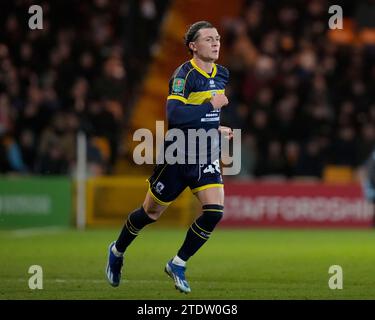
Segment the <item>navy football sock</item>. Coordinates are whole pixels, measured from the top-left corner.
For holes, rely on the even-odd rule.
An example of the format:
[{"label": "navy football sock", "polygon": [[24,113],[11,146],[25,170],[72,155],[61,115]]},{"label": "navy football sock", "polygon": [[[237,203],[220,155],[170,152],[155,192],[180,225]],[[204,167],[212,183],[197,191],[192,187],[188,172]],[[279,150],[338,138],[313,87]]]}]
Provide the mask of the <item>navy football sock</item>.
[{"label": "navy football sock", "polygon": [[199,250],[199,249],[208,239],[211,233],[214,229],[217,224],[222,218],[223,212],[224,207],[220,205],[203,205],[203,212],[201,216],[195,220],[188,231],[184,242],[177,254],[182,260],[186,261]]},{"label": "navy football sock", "polygon": [[124,225],[119,237],[116,242],[115,246],[118,251],[123,253],[129,245],[137,236],[140,230],[147,225],[156,221],[148,216],[143,207],[140,207],[128,215],[127,221]]}]

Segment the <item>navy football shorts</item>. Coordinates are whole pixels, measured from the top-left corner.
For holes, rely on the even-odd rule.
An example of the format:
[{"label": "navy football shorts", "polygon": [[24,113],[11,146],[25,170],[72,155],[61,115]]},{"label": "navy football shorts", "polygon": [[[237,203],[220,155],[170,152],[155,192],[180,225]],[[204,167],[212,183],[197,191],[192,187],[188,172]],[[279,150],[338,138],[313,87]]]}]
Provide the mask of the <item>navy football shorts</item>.
[{"label": "navy football shorts", "polygon": [[186,187],[189,187],[193,193],[206,189],[214,187],[223,187],[223,182],[221,173],[219,159],[210,164],[159,164],[155,166],[152,176],[147,180],[149,183],[149,190],[155,201],[162,205],[168,205],[172,202],[184,191]]}]

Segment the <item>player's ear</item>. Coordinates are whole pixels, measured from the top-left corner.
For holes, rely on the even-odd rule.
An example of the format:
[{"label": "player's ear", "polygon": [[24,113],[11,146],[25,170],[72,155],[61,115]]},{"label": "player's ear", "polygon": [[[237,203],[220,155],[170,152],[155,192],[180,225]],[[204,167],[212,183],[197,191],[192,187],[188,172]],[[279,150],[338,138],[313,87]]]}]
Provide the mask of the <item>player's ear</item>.
[{"label": "player's ear", "polygon": [[189,48],[194,52],[198,51],[197,50],[195,42],[190,42],[189,44]]}]

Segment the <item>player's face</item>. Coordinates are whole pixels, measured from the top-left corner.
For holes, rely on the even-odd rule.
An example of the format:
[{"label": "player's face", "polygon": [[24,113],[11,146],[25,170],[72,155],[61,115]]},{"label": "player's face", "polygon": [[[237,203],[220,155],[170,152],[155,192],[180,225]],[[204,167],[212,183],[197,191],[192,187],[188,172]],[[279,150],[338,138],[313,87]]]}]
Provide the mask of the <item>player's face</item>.
[{"label": "player's face", "polygon": [[198,38],[194,42],[193,48],[194,52],[197,56],[203,60],[208,62],[212,62],[216,61],[219,57],[220,43],[220,36],[216,28],[207,28],[205,29],[200,29]]}]

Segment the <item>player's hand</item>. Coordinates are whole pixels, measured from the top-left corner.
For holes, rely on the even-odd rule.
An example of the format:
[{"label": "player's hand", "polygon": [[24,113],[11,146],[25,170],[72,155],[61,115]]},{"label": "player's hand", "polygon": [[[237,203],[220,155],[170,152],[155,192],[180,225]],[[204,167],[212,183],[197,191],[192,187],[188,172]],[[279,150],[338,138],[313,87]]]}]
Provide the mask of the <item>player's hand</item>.
[{"label": "player's hand", "polygon": [[215,109],[219,109],[228,104],[228,99],[225,94],[217,94],[213,96],[210,101],[214,108]]},{"label": "player's hand", "polygon": [[223,134],[225,139],[231,140],[233,137],[233,132],[231,128],[224,126],[219,126],[219,128],[218,129],[221,134]]}]

